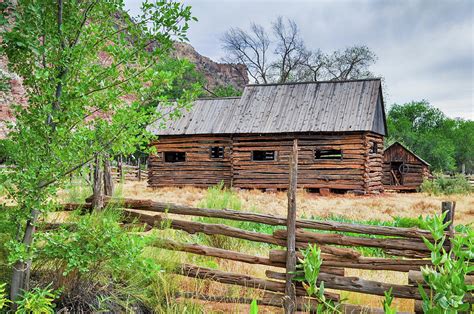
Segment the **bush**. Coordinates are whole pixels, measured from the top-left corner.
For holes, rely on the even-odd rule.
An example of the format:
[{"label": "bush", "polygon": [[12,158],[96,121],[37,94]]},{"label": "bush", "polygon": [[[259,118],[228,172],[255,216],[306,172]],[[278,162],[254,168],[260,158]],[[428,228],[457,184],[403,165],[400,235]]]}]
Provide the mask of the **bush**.
[{"label": "bush", "polygon": [[466,295],[470,295],[474,289],[474,285],[468,285],[466,280],[467,276],[473,269],[472,263],[474,259],[474,230],[470,228],[465,228],[465,232],[456,234],[454,238],[450,239],[452,246],[450,251],[447,253],[443,246],[446,241],[445,229],[451,222],[443,223],[446,213],[440,216],[426,217],[422,222],[432,234],[433,242],[423,238],[424,243],[431,252],[430,256],[432,265],[422,267],[421,269],[424,281],[429,288],[427,293],[423,286],[419,284],[419,290],[423,300],[423,311],[426,313],[458,313],[458,311],[468,311],[470,308],[470,304],[464,300]]},{"label": "bush", "polygon": [[436,176],[436,178],[432,180],[426,180],[421,184],[420,190],[431,195],[439,195],[446,194],[444,195],[459,194],[466,194],[471,192],[472,188],[468,180],[462,175],[458,174],[453,177],[447,177],[440,175]]},{"label": "bush", "polygon": [[[47,233],[38,234],[38,255],[35,261],[32,280],[39,286],[52,282],[54,289],[61,289],[62,293],[58,303],[58,308],[64,308],[71,312],[92,312],[106,310],[114,312],[128,312],[133,307],[141,303],[140,295],[160,269],[155,262],[142,256],[143,250],[149,240],[139,235],[127,233],[120,225],[121,218],[119,212],[110,209],[79,217],[75,223]],[[130,286],[137,284],[137,276],[140,281],[140,290]]]}]

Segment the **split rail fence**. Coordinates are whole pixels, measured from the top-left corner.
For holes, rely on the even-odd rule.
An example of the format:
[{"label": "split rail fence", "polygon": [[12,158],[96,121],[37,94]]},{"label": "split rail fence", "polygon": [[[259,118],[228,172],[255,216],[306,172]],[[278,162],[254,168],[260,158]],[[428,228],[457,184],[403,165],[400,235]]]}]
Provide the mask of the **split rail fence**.
[{"label": "split rail fence", "polygon": [[[416,228],[406,228],[357,224],[328,221],[320,221],[296,218],[296,177],[297,151],[295,146],[290,167],[290,182],[288,192],[288,217],[282,217],[252,212],[246,212],[227,209],[215,209],[197,208],[148,200],[124,199],[106,199],[107,203],[116,205],[126,212],[127,222],[138,221],[152,228],[171,228],[192,234],[221,235],[245,240],[270,244],[274,246],[267,256],[259,256],[241,252],[196,244],[181,243],[165,239],[157,240],[153,245],[160,248],[251,264],[257,264],[272,267],[265,272],[265,278],[223,271],[183,263],[176,272],[180,275],[200,279],[206,279],[225,284],[234,285],[263,290],[263,296],[256,302],[261,305],[283,307],[286,313],[315,307],[316,300],[308,297],[302,285],[292,280],[298,257],[302,257],[299,250],[306,248],[310,242],[317,244],[322,252],[322,265],[318,283],[323,281],[326,288],[338,291],[346,291],[381,296],[391,288],[394,297],[415,300],[415,310],[419,313],[421,296],[417,284],[423,284],[420,268],[430,264],[430,253],[421,238],[433,239],[428,231]],[[175,219],[176,215],[217,218],[277,226],[286,226],[286,229],[277,229],[272,234],[268,234],[245,230],[227,225]],[[408,284],[392,284],[345,275],[345,268],[381,271],[407,272],[409,280]],[[251,303],[250,299],[198,294],[192,292],[180,292],[177,297],[201,299],[215,302],[236,303]],[[443,202],[441,211],[448,211],[446,218],[452,222],[446,232],[448,239],[453,236],[454,204],[450,202]],[[365,257],[355,248],[359,247],[379,248],[386,254],[386,258]],[[382,309],[368,309],[360,306],[343,304],[344,313],[383,313]],[[337,302],[340,298],[339,294],[334,292],[326,292],[326,297]],[[474,299],[470,294],[467,299],[471,304]],[[346,235],[341,233],[359,234],[359,236]],[[447,251],[450,244],[446,241]]]}]

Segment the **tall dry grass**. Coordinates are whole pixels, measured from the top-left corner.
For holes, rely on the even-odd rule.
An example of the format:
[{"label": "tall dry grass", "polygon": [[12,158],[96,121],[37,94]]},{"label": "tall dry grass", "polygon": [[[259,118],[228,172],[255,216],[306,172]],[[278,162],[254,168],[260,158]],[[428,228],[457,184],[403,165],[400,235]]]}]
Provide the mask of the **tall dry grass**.
[{"label": "tall dry grass", "polygon": [[[298,217],[342,217],[353,220],[371,220],[392,221],[395,216],[415,218],[439,213],[442,200],[456,201],[456,223],[467,224],[474,222],[474,195],[429,196],[423,193],[403,194],[386,194],[374,196],[362,196],[336,195],[324,197],[299,189],[297,197]],[[256,211],[281,216],[286,216],[287,200],[285,192],[266,193],[258,190],[239,190],[231,195],[223,193],[220,200],[219,191],[191,187],[150,189],[144,182],[126,182],[118,186],[121,196],[129,198],[144,199],[201,207],[218,207],[225,203],[230,207],[247,211]],[[144,254],[164,262],[164,267],[172,268],[175,263],[188,263],[200,266],[265,278],[266,266],[248,264],[201,256],[180,252],[174,252],[150,247]],[[203,294],[253,298],[258,297],[259,292],[252,289],[221,284],[208,280],[197,280],[176,275],[166,275],[163,280],[184,291],[189,291]],[[366,279],[398,284],[407,284],[407,275],[403,273],[376,271],[352,270],[346,269],[346,275],[360,277]],[[201,301],[196,301],[206,312],[219,313],[248,313],[249,305],[223,304]],[[380,308],[382,297],[372,296],[349,292],[341,292],[341,296],[346,299],[348,303]],[[200,235],[189,235],[183,232],[171,230],[152,231],[156,237],[173,239],[180,242],[201,243],[207,244]],[[238,246],[233,249],[251,254],[264,256],[268,254],[270,248],[257,245]],[[395,299],[394,306],[400,311],[413,311],[413,300]],[[281,310],[270,307],[262,307],[261,313],[280,313]],[[64,199],[72,199],[74,194],[82,195],[81,191],[75,190],[69,195],[63,194]],[[166,295],[171,305],[175,302],[184,302],[184,300],[174,300],[172,294]],[[180,219],[194,219],[191,217],[180,217]],[[218,200],[218,204],[214,204],[213,200]]]},{"label": "tall dry grass", "polygon": [[[322,217],[339,216],[354,220],[374,220],[391,221],[395,216],[416,218],[420,215],[424,216],[441,213],[441,201],[456,201],[456,208],[455,223],[469,224],[474,222],[474,194],[442,196],[432,196],[422,193],[387,193],[379,195],[369,196],[336,195],[324,197],[317,194],[307,192],[299,189],[297,196],[298,216],[305,217]],[[157,189],[148,188],[145,182],[126,182],[123,187],[123,196],[140,199],[150,199],[162,202],[169,202],[186,205],[197,206],[206,197],[206,189],[190,187],[178,188],[169,187]],[[242,201],[242,210],[248,210],[255,209],[260,212],[282,216],[286,216],[287,202],[286,192],[269,193],[256,190],[240,190],[236,192]]]}]

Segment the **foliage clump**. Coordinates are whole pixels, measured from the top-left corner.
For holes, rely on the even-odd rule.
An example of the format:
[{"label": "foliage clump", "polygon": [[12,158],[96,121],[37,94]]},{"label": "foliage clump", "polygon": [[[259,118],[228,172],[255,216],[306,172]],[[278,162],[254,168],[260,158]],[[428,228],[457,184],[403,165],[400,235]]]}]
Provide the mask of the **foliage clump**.
[{"label": "foliage clump", "polygon": [[420,187],[420,191],[427,193],[431,195],[436,195],[467,194],[473,191],[469,181],[462,175],[458,174],[452,177],[446,177],[442,175],[438,175],[432,180],[425,180]]},{"label": "foliage clump", "polygon": [[436,313],[456,313],[459,311],[466,311],[470,309],[470,304],[464,298],[474,290],[474,285],[468,285],[465,280],[468,273],[474,272],[474,230],[470,228],[464,228],[464,232],[456,234],[450,241],[451,249],[447,252],[443,246],[447,243],[446,238],[445,231],[450,222],[443,222],[447,213],[445,212],[442,216],[437,215],[425,218],[424,224],[431,233],[434,241],[423,238],[424,242],[431,252],[431,262],[433,266],[426,266],[422,268],[422,273],[425,284],[429,287],[428,292],[420,283],[419,290],[423,300],[423,311],[426,313],[438,314]]},{"label": "foliage clump", "polygon": [[309,244],[307,248],[301,251],[303,258],[298,258],[299,262],[297,266],[297,273],[295,274],[294,281],[302,282],[303,286],[309,297],[314,297],[318,303],[316,310],[317,313],[342,313],[341,307],[341,303],[337,304],[333,301],[326,298],[325,293],[324,281],[321,281],[319,287],[317,284],[318,278],[322,264],[321,249],[315,244]]},{"label": "foliage clump", "polygon": [[94,213],[79,217],[75,222],[55,230],[43,233],[38,235],[39,248],[34,269],[39,283],[54,282],[54,288],[62,291],[57,305],[66,308],[70,311],[93,311],[107,309],[114,309],[118,311],[128,311],[130,307],[142,303],[135,289],[130,287],[131,283],[137,275],[140,279],[142,288],[146,288],[160,271],[160,267],[153,260],[143,257],[142,252],[148,242],[147,238],[133,233],[129,233],[120,226],[121,217],[119,213],[111,209],[98,213]]}]

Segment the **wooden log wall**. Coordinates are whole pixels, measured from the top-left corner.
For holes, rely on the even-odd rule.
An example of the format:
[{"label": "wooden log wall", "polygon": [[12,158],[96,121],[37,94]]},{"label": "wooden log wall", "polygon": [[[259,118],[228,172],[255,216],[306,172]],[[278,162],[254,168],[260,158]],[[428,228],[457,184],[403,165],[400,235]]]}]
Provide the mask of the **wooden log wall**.
[{"label": "wooden log wall", "polygon": [[[157,153],[149,157],[149,177],[148,182],[151,187],[176,186],[189,186],[206,187],[218,184],[222,181],[229,187],[231,184],[231,141],[230,137],[220,136],[221,137],[209,136],[189,136],[185,137],[175,136],[166,136],[152,143],[157,149]],[[186,160],[183,162],[164,162],[164,152],[186,152]],[[210,151],[212,146],[224,147],[224,158],[211,158],[211,153]]]},{"label": "wooden log wall", "polygon": [[370,133],[366,135],[365,141],[366,155],[366,160],[364,177],[365,191],[370,194],[378,193],[383,192],[384,188],[382,183],[383,171],[382,163],[383,159],[383,151],[384,143],[383,136],[374,133]]},{"label": "wooden log wall", "polygon": [[[298,188],[345,190],[364,190],[364,183],[363,176],[365,168],[365,162],[364,157],[365,153],[364,140],[366,135],[362,133],[349,134],[297,135],[299,156],[298,171]],[[263,136],[248,136],[234,136],[233,163],[234,167],[233,180],[233,186],[247,188],[287,188],[288,182],[288,165],[294,136],[277,136],[273,135]],[[277,152],[274,161],[252,161],[251,153],[255,150],[268,150]],[[343,159],[315,159],[315,150],[342,150]]]},{"label": "wooden log wall", "polygon": [[[158,153],[149,159],[149,183],[151,187],[192,185],[204,187],[214,185],[222,181],[227,185],[241,188],[284,189],[288,188],[288,166],[294,138],[298,139],[298,188],[321,189],[330,189],[336,191],[358,191],[364,193],[378,193],[384,189],[381,183],[382,171],[381,163],[382,157],[383,137],[374,133],[365,132],[285,135],[284,134],[264,135],[235,135],[231,137],[195,136],[164,136],[152,144],[156,146]],[[186,161],[173,163],[163,162],[163,153],[167,151],[186,152]],[[343,159],[315,159],[317,150],[341,150]],[[262,161],[252,160],[252,151],[275,151],[275,159]],[[224,159],[211,159],[209,151],[211,146],[225,146]],[[379,150],[375,155],[370,153],[373,143],[377,143]]]}]

